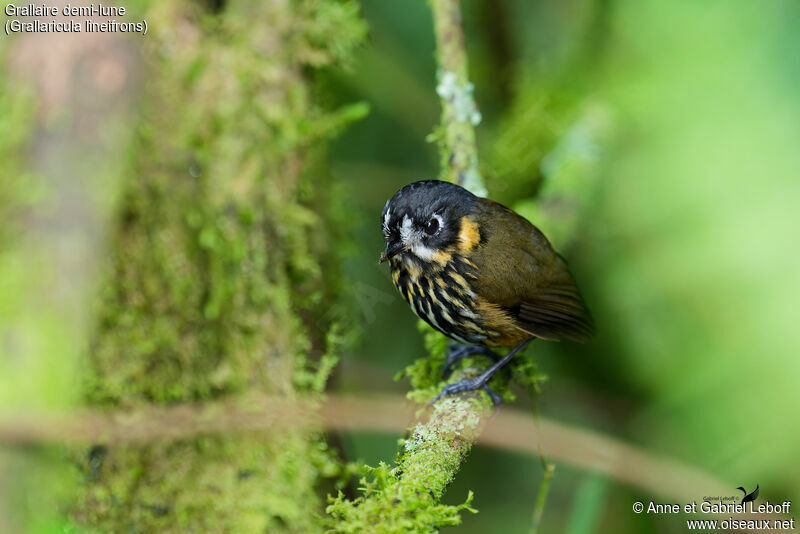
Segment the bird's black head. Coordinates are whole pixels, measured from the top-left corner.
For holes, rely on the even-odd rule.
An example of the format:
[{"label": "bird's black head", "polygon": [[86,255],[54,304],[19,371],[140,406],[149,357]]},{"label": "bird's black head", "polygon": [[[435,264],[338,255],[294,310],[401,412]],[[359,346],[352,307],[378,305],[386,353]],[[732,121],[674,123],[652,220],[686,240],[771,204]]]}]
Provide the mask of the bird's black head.
[{"label": "bird's black head", "polygon": [[383,235],[386,241],[386,249],[381,257],[381,262],[400,255],[404,260],[424,264],[436,261],[438,254],[458,240],[463,217],[473,212],[477,197],[460,186],[448,182],[433,180],[426,180],[412,183],[397,191],[385,205],[382,216]]}]

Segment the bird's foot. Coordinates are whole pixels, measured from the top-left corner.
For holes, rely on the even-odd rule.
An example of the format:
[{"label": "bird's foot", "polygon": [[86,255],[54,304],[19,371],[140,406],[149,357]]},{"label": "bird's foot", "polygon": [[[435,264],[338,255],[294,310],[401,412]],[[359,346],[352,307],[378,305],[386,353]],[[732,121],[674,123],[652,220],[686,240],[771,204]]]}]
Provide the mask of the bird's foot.
[{"label": "bird's foot", "polygon": [[444,379],[447,379],[453,371],[453,365],[464,358],[479,354],[484,355],[492,359],[496,363],[500,357],[488,348],[477,345],[463,345],[455,343],[451,343],[448,347],[445,363],[442,368],[442,375]]},{"label": "bird's foot", "polygon": [[489,387],[487,383],[488,379],[483,375],[472,379],[463,379],[457,382],[446,385],[438,395],[428,403],[432,405],[441,399],[446,396],[474,390],[483,389],[490,397],[494,405],[500,405],[502,401],[501,397]]},{"label": "bird's foot", "polygon": [[[490,396],[494,404],[499,404],[501,400],[500,396],[488,388],[487,384],[494,374],[508,363],[513,357],[516,354],[530,343],[531,339],[526,339],[521,342],[511,349],[508,353],[493,364],[480,375],[471,379],[464,379],[458,382],[446,385],[440,394],[435,397],[429,404],[433,404],[444,396],[471,390],[484,389]],[[483,347],[478,347],[482,352]],[[467,349],[476,347],[465,347]]]}]

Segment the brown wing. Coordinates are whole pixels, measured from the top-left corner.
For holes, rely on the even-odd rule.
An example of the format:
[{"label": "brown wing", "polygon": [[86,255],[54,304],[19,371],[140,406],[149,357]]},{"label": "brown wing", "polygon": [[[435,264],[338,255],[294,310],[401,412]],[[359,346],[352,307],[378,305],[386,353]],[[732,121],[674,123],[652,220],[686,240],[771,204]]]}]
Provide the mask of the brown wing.
[{"label": "brown wing", "polygon": [[593,332],[593,323],[590,315],[565,261],[553,249],[546,237],[532,224],[512,211],[492,201],[484,200],[480,214],[481,244],[473,255],[479,276],[476,285],[479,295],[506,310],[516,321],[519,327],[533,336],[549,340],[567,339],[580,342],[588,341]]},{"label": "brown wing", "polygon": [[523,329],[540,338],[552,340],[568,339],[573,341],[582,342],[588,341],[593,336],[593,322],[584,302],[574,283],[568,286],[545,286],[539,292],[520,303],[517,319]]}]

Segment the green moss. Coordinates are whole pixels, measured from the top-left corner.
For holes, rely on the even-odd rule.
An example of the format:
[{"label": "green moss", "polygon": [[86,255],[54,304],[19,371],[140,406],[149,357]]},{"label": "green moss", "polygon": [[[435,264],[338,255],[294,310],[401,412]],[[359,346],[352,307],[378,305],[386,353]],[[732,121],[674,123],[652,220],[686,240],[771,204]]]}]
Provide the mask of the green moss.
[{"label": "green moss", "polygon": [[[118,408],[201,400],[259,392],[292,396],[319,395],[337,358],[337,352],[347,338],[346,327],[313,312],[321,301],[336,298],[324,263],[337,261],[329,250],[315,250],[314,245],[325,240],[327,211],[313,209],[330,189],[319,164],[323,141],[365,112],[363,105],[327,113],[314,104],[304,69],[343,62],[365,33],[354,2],[307,0],[292,3],[230,1],[221,15],[211,15],[190,2],[153,3],[147,16],[154,31],[145,44],[151,76],[113,238],[113,249],[98,308],[99,319],[88,360],[87,399],[92,404]],[[341,469],[318,433],[289,432],[276,439],[250,435],[207,437],[145,446],[118,446],[74,453],[85,486],[71,513],[79,523],[112,532],[309,532],[317,529],[322,504],[316,489],[321,477],[334,477]]]},{"label": "green moss", "polygon": [[266,443],[258,436],[232,438],[226,437],[211,437],[166,444],[156,444],[146,447],[117,447],[107,452],[96,470],[83,473],[91,482],[78,505],[77,520],[105,531],[150,532],[181,532],[188,529],[212,532],[260,532],[286,529],[299,532],[314,530],[315,517],[296,504],[315,502],[314,484],[318,475],[316,466],[309,458],[306,444],[308,436],[286,435]]},{"label": "green moss", "polygon": [[350,533],[361,532],[437,532],[440,527],[459,525],[461,521],[460,514],[462,510],[477,512],[471,507],[472,495],[471,491],[462,505],[446,505],[441,503],[441,497],[466,457],[481,428],[483,419],[491,409],[491,402],[477,396],[450,397],[437,404],[431,417],[426,423],[417,425],[405,443],[394,468],[381,463],[377,468],[365,468],[365,475],[360,481],[362,496],[353,501],[346,500],[341,493],[331,500],[327,510],[331,517],[329,524],[332,532]]}]

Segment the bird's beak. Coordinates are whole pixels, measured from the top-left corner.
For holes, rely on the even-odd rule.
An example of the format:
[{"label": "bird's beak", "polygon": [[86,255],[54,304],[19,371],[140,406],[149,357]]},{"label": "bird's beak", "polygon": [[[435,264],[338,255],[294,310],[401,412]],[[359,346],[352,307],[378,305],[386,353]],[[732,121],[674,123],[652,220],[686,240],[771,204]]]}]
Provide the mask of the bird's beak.
[{"label": "bird's beak", "polygon": [[381,254],[379,261],[380,264],[388,260],[404,250],[406,246],[401,242],[397,242],[389,245],[387,247]]}]

